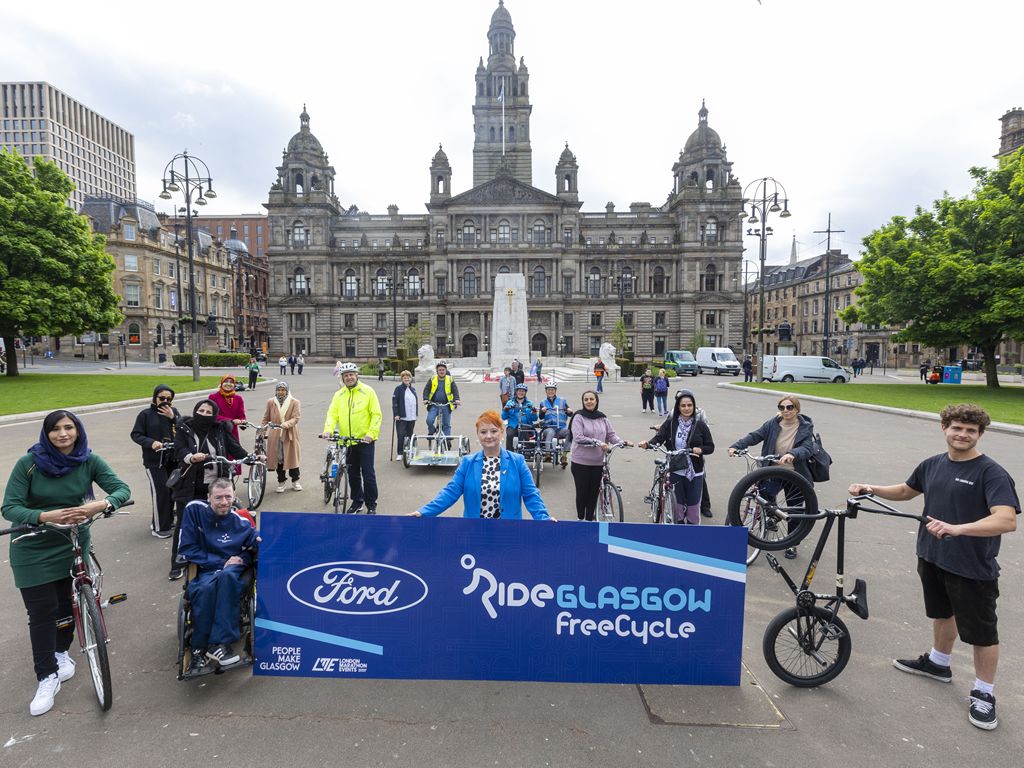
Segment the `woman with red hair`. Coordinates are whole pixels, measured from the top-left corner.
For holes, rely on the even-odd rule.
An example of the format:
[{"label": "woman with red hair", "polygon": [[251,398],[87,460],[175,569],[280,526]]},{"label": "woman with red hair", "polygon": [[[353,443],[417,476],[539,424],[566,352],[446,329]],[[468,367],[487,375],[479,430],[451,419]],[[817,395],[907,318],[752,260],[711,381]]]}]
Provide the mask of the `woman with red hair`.
[{"label": "woman with red hair", "polygon": [[505,429],[500,414],[492,409],[481,413],[476,422],[477,437],[482,449],[462,459],[452,479],[441,491],[435,499],[411,514],[415,516],[437,516],[451,507],[462,497],[464,510],[463,516],[469,518],[490,518],[521,519],[524,505],[533,518],[539,520],[553,520],[548,513],[527,465],[521,454],[508,451],[501,446]]}]

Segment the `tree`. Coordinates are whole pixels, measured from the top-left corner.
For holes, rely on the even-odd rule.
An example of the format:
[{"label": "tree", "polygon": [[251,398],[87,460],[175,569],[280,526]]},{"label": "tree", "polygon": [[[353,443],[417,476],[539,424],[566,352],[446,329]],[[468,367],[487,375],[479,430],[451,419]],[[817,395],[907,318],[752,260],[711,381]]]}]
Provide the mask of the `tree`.
[{"label": "tree", "polygon": [[918,207],[912,219],[898,216],[863,239],[867,251],[856,267],[866,280],[856,291],[859,302],[840,313],[844,321],[906,326],[894,337],[898,341],[914,341],[937,347],[966,343],[980,348],[985,358],[986,384],[997,388],[996,349],[1005,338],[1024,338],[1024,149],[1000,162],[997,169],[971,168],[975,186],[971,194],[958,200],[947,195],[934,203],[930,212]]},{"label": "tree", "polygon": [[703,327],[696,328],[696,330],[688,348],[691,353],[696,354],[697,349],[706,345],[706,336]]},{"label": "tree", "polygon": [[617,321],[611,337],[611,341],[616,348],[617,356],[623,358],[627,357],[628,336],[624,320],[621,316]]},{"label": "tree", "polygon": [[17,358],[14,352],[14,337],[24,336],[80,334],[90,330],[106,330],[124,321],[118,307],[120,299],[113,291],[111,275],[115,268],[114,260],[104,249],[104,237],[92,232],[87,219],[66,206],[73,187],[71,180],[53,164],[39,159],[34,161],[34,175],[18,152],[0,151],[0,335],[8,352],[7,376],[18,376]]},{"label": "tree", "polygon": [[402,338],[402,344],[408,356],[411,357],[415,356],[421,346],[430,340],[431,331],[429,323],[422,321],[420,323],[407,326]]}]

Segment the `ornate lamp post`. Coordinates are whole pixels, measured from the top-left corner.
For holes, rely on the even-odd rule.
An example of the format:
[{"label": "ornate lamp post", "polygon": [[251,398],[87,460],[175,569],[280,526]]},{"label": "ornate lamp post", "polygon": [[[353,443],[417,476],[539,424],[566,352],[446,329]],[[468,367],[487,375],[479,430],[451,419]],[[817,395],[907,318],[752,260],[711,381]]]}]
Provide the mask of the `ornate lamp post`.
[{"label": "ornate lamp post", "polygon": [[199,382],[199,337],[197,323],[197,308],[195,287],[194,236],[192,221],[192,204],[203,206],[207,204],[207,199],[214,199],[217,195],[213,189],[208,167],[201,159],[189,155],[187,150],[182,153],[175,155],[165,167],[162,183],[163,187],[159,197],[165,200],[172,199],[172,193],[182,192],[185,202],[186,224],[186,236],[188,256],[189,277],[193,381]]},{"label": "ornate lamp post", "polygon": [[788,206],[788,196],[782,184],[772,177],[766,177],[749,183],[744,190],[744,216],[749,212],[748,224],[761,224],[756,228],[748,228],[747,235],[759,237],[759,264],[760,262],[757,360],[760,377],[763,381],[763,373],[761,366],[764,354],[765,298],[765,273],[767,237],[773,233],[772,228],[767,226],[767,216],[771,213],[778,213],[780,218],[787,218],[791,216]]}]

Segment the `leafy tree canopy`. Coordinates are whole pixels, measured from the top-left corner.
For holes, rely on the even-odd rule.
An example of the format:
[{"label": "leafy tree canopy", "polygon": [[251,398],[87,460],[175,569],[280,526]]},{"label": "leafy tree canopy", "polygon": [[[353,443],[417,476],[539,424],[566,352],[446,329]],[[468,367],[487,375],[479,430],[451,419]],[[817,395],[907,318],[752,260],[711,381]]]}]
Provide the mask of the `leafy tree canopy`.
[{"label": "leafy tree canopy", "polygon": [[104,237],[92,232],[87,220],[66,205],[74,186],[69,178],[52,163],[35,159],[34,172],[17,152],[0,151],[0,333],[8,350],[8,375],[18,375],[17,362],[13,350],[15,337],[44,335],[59,336],[112,327],[124,320],[118,308],[120,298],[113,291],[111,274],[115,268],[114,259],[104,250]]},{"label": "leafy tree canopy", "polygon": [[857,290],[859,302],[840,313],[844,321],[907,326],[896,337],[902,341],[914,341],[937,347],[965,344],[978,346],[985,356],[987,385],[998,387],[994,354],[1005,337],[1024,338],[1024,149],[1002,160],[996,169],[971,168],[975,186],[970,195],[956,199],[946,195],[934,202],[931,211],[918,207],[912,218],[898,216],[863,239],[866,251],[857,267],[866,280]]}]

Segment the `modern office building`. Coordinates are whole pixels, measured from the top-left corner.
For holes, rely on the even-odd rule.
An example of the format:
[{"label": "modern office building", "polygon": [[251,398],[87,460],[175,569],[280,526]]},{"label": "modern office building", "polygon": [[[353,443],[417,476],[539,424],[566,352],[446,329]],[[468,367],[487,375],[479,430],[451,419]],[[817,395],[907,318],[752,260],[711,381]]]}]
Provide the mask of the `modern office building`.
[{"label": "modern office building", "polygon": [[[742,190],[719,134],[710,126],[708,108],[694,104],[697,120],[680,138],[685,149],[665,158],[667,198],[655,190],[656,202],[634,202],[621,212],[611,203],[596,211],[583,211],[581,164],[568,146],[547,148],[561,157],[545,174],[553,191],[537,188],[532,166],[530,75],[558,79],[569,72],[529,73],[523,57],[516,54],[516,34],[508,8],[500,1],[487,29],[488,56],[467,67],[467,96],[473,110],[473,168],[461,169],[473,186],[460,192],[452,191],[456,173],[442,148],[423,169],[426,211],[400,215],[396,205],[376,215],[339,200],[335,190],[335,169],[310,127],[310,115],[303,108],[298,131],[289,141],[268,196],[272,354],[306,351],[314,359],[370,359],[393,354],[407,326],[419,325],[438,354],[474,357],[488,352],[496,275],[517,272],[526,276],[531,350],[546,356],[595,356],[602,342],[610,341],[620,317],[625,327],[626,349],[642,360],[688,346],[697,336],[714,346],[742,345]],[[344,150],[330,155],[335,165],[345,166]],[[675,73],[664,72],[667,88]],[[387,158],[387,145],[375,149]],[[581,118],[579,131],[591,129]]]},{"label": "modern office building", "polygon": [[46,82],[2,82],[0,86],[0,147],[16,150],[27,159],[42,158],[53,162],[71,178],[76,186],[68,205],[79,211],[87,196],[109,196],[120,200],[134,202],[136,197],[136,173],[134,135]]}]

